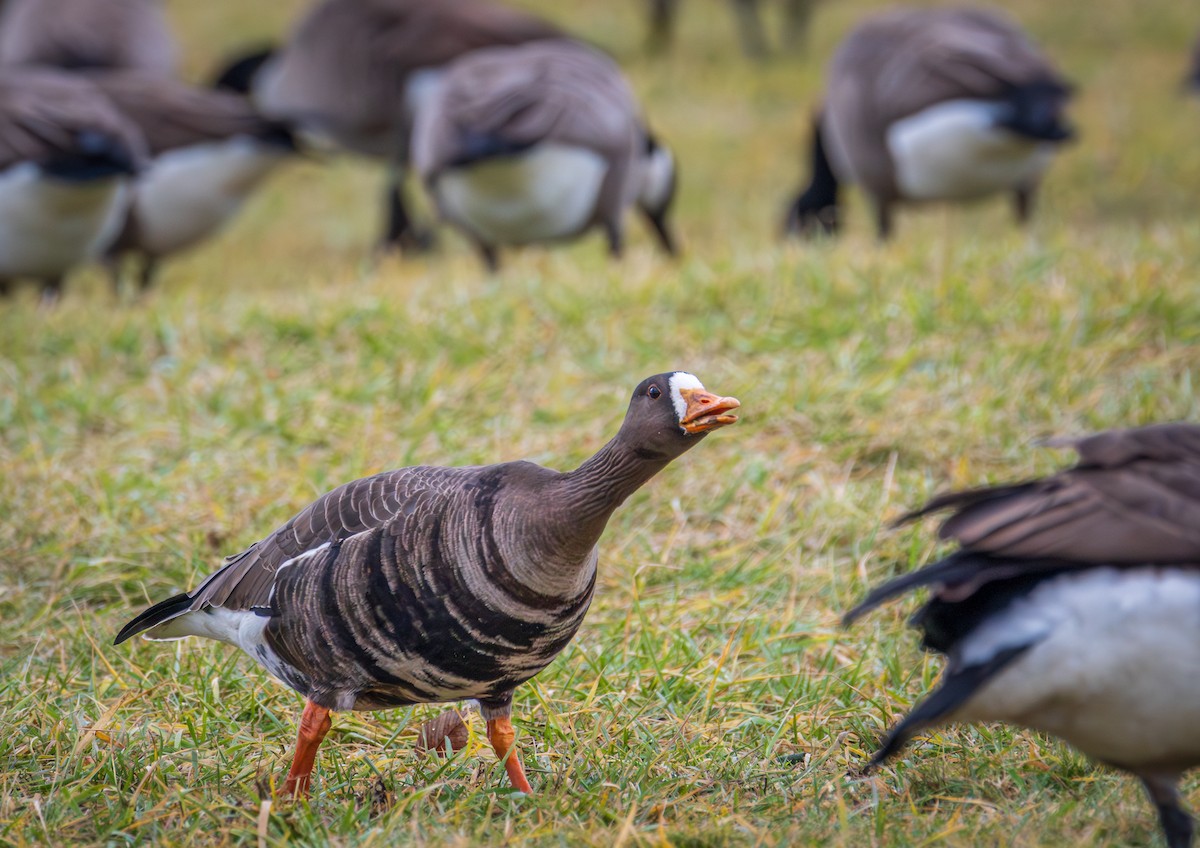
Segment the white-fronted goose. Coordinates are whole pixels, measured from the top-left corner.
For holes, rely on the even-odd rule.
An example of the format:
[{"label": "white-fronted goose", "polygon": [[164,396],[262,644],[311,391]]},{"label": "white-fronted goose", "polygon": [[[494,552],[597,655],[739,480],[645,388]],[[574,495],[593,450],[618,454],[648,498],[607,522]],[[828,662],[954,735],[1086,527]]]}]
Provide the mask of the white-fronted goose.
[{"label": "white-fronted goose", "polygon": [[418,112],[413,142],[413,165],[444,217],[476,243],[490,269],[497,267],[496,247],[573,237],[595,225],[604,228],[613,255],[622,250],[625,211],[636,204],[651,222],[665,251],[675,251],[665,220],[675,189],[674,157],[646,131],[636,99],[618,66],[600,51],[567,38],[475,50],[448,66],[438,87]]},{"label": "white-fronted goose", "polygon": [[1017,25],[995,11],[975,8],[898,9],[872,17],[855,28],[840,45],[829,66],[826,99],[813,131],[813,181],[790,208],[786,228],[791,233],[834,232],[838,224],[838,191],[840,184],[859,183],[875,208],[878,235],[886,239],[892,230],[892,208],[898,201],[969,200],[1000,192],[1012,192],[1020,221],[1029,218],[1033,194],[1056,151],[1072,134],[1062,115],[1071,90],[1055,68]]},{"label": "white-fronted goose", "polygon": [[144,143],[136,127],[122,115],[94,85],[82,78],[51,69],[13,68],[0,70],[0,292],[6,292],[14,279],[27,278],[41,282],[44,299],[57,298],[65,275],[71,268],[97,255],[119,230],[127,207],[129,181],[144,155]]},{"label": "white-fronted goose", "polygon": [[165,76],[173,75],[177,50],[160,0],[5,0],[0,16],[0,65],[48,65],[70,70],[93,69],[134,69]]},{"label": "white-fronted goose", "polygon": [[596,579],[597,543],[612,513],[631,494],[711,431],[736,421],[737,400],[711,395],[690,373],[674,372],[649,377],[637,387],[617,436],[577,469],[563,474],[528,462],[456,468],[422,466],[400,469],[349,483],[324,495],[277,530],[235,557],[191,592],[177,595],[144,611],[118,633],[116,644],[142,632],[152,640],[201,635],[239,646],[280,680],[306,697],[295,757],[284,788],[290,793],[305,793],[318,747],[330,725],[330,710],[376,710],[420,703],[478,699],[491,742],[516,789],[531,792],[512,742],[510,715],[513,690],[545,668],[574,636],[590,603]]},{"label": "white-fronted goose", "polygon": [[290,132],[277,122],[261,117],[246,97],[230,92],[195,87],[171,79],[134,72],[109,72],[90,75],[116,106],[141,128],[153,159],[136,181],[132,204],[123,231],[107,251],[117,277],[125,255],[142,258],[140,281],[143,291],[151,283],[160,259],[193,246],[217,232],[237,211],[260,182],[295,150]]},{"label": "white-fronted goose", "polygon": [[322,0],[303,17],[283,48],[264,63],[253,81],[254,98],[265,114],[351,151],[386,160],[392,169],[388,193],[389,220],[384,240],[386,246],[421,246],[426,238],[415,232],[401,192],[415,107],[431,88],[439,68],[466,52],[491,45],[510,44],[563,35],[558,28],[531,15],[485,0]]},{"label": "white-fronted goose", "polygon": [[941,526],[940,537],[958,541],[962,549],[939,561],[882,585],[846,616],[848,622],[905,591],[928,585],[934,594],[911,620],[924,633],[924,645],[949,658],[940,685],[891,731],[867,768],[879,765],[923,729],[949,722],[1006,721],[1059,736],[1092,758],[1138,776],[1157,807],[1169,847],[1184,848],[1192,843],[1193,822],[1180,805],[1177,783],[1184,771],[1200,764],[1200,425],[1171,424],[1102,433],[1073,442],[1081,457],[1077,466],[1040,480],[942,495],[902,522],[948,508],[954,512]]}]

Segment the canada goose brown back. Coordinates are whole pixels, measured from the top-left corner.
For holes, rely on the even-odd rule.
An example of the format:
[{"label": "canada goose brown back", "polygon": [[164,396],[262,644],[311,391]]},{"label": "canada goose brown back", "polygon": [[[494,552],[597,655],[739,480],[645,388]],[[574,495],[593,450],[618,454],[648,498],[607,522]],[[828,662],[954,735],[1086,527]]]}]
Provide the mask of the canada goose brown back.
[{"label": "canada goose brown back", "polygon": [[173,149],[240,136],[259,138],[279,137],[281,142],[286,141],[287,130],[282,123],[264,118],[246,97],[227,91],[198,87],[174,79],[127,71],[89,73],[88,78],[100,88],[114,105],[140,128],[151,155],[157,155]]},{"label": "canada goose brown back", "polygon": [[[1057,70],[1017,25],[995,11],[977,8],[899,9],[869,18],[852,31],[838,48],[829,66],[827,90],[813,139],[837,183],[858,183],[875,205],[880,236],[890,234],[892,205],[898,201],[971,199],[999,191],[1014,191],[1022,219],[1028,214],[1030,198],[1058,144],[1072,136],[1061,115],[1070,89]],[[804,230],[814,216],[836,221],[836,216],[820,210],[836,205],[835,190],[825,189],[800,200],[790,213],[789,230]]]},{"label": "canada goose brown back", "polygon": [[169,76],[175,72],[177,50],[160,0],[5,0],[0,13],[0,65],[48,65],[70,70],[103,68],[132,69]]},{"label": "canada goose brown back", "polygon": [[[514,46],[479,49],[450,64],[435,93],[417,116],[413,154],[414,167],[444,216],[477,244],[489,265],[494,266],[496,247],[572,237],[596,224],[604,228],[612,251],[619,254],[623,241],[623,215],[638,199],[654,158],[670,154],[648,135],[636,100],[619,66],[599,50],[570,39],[550,39]],[[672,172],[657,179],[673,191],[673,160],[662,160]]]},{"label": "canada goose brown back", "polygon": [[1200,425],[1166,424],[1104,433],[1054,444],[1075,446],[1079,464],[1044,478],[941,495],[901,522],[949,509],[938,535],[958,542],[961,549],[936,562],[882,584],[846,616],[848,622],[906,591],[929,586],[932,597],[910,620],[923,632],[924,646],[947,655],[947,664],[939,685],[890,731],[867,768],[894,756],[916,733],[947,722],[1006,721],[1059,736],[1094,759],[1137,775],[1155,804],[1169,847],[1186,848],[1192,841],[1193,821],[1180,805],[1178,782],[1184,771],[1200,765],[1200,559]]}]

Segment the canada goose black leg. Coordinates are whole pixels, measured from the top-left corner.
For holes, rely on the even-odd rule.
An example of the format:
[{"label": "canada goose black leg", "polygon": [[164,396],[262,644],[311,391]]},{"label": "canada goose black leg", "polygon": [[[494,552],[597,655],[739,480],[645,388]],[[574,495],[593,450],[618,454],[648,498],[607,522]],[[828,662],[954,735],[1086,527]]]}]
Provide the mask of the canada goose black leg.
[{"label": "canada goose black leg", "polygon": [[157,258],[148,255],[143,257],[143,262],[139,276],[139,294],[144,295],[152,286],[157,275],[159,263]]},{"label": "canada goose black leg", "polygon": [[102,263],[107,274],[114,298],[120,299],[121,291],[124,262],[124,256],[120,253],[113,253],[107,255],[102,259]]},{"label": "canada goose black leg", "polygon": [[661,249],[670,256],[678,256],[677,243],[666,221],[666,211],[654,213],[643,209],[643,214],[658,239]]},{"label": "canada goose black leg", "polygon": [[434,238],[431,231],[417,228],[409,215],[403,194],[403,188],[401,180],[398,176],[389,181],[386,198],[387,218],[386,228],[381,243],[381,249],[386,252],[393,250],[424,252],[431,250],[434,244]]},{"label": "canada goose black leg", "polygon": [[62,275],[48,278],[42,280],[42,284],[40,298],[40,305],[44,308],[54,308],[62,298],[63,279]]},{"label": "canada goose black leg", "polygon": [[477,246],[481,259],[489,273],[497,273],[500,268],[500,264],[498,251],[496,247],[492,245],[482,243],[478,243]]},{"label": "canada goose black leg", "polygon": [[1194,831],[1194,820],[1180,805],[1177,777],[1173,775],[1140,775],[1146,792],[1158,811],[1168,848],[1189,848],[1193,845]]},{"label": "canada goose black leg", "polygon": [[285,782],[284,794],[293,797],[307,797],[318,748],[331,727],[330,710],[319,706],[307,699],[301,718],[294,758]]},{"label": "canada goose black leg", "polygon": [[0,277],[0,297],[6,298],[12,296],[13,281],[8,278]]},{"label": "canada goose black leg", "polygon": [[647,47],[651,53],[661,53],[669,48],[673,39],[674,24],[678,7],[678,0],[649,0],[650,16],[650,27],[647,42]]},{"label": "canada goose black leg", "polygon": [[750,58],[761,60],[767,58],[769,50],[763,30],[760,12],[760,0],[732,0],[739,30],[739,34],[744,53]]},{"label": "canada goose black leg", "polygon": [[615,259],[619,259],[623,254],[623,234],[619,226],[612,222],[605,222],[604,229],[609,255]]},{"label": "canada goose black leg", "polygon": [[1022,225],[1028,224],[1031,219],[1033,204],[1033,189],[1030,187],[1021,187],[1015,190],[1013,198],[1014,204],[1014,212],[1017,222]]},{"label": "canada goose black leg", "polygon": [[876,227],[877,237],[880,242],[885,242],[891,239],[893,231],[893,219],[891,206],[888,202],[880,200],[875,204]]},{"label": "canada goose black leg", "polygon": [[822,132],[822,115],[816,115],[812,123],[810,153],[812,175],[810,184],[800,193],[789,208],[784,224],[784,236],[812,237],[819,235],[835,236],[838,228],[838,182],[824,148]]},{"label": "canada goose black leg", "polygon": [[803,48],[807,40],[807,35],[817,0],[786,0],[784,11],[784,45],[790,51],[799,51]]}]

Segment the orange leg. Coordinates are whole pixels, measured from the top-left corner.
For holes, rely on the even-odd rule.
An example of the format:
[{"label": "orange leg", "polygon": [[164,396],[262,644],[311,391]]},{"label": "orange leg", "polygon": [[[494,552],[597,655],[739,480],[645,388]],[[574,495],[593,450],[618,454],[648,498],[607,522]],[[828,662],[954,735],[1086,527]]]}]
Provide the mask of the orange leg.
[{"label": "orange leg", "polygon": [[514,788],[523,793],[532,794],[533,791],[526,778],[521,762],[513,744],[515,734],[509,717],[506,716],[487,721],[487,730],[488,738],[493,747],[498,758],[503,761],[510,781]]},{"label": "orange leg", "polygon": [[284,787],[284,795],[296,797],[307,797],[311,775],[314,767],[317,750],[332,725],[330,711],[307,700],[301,718],[295,754]]}]

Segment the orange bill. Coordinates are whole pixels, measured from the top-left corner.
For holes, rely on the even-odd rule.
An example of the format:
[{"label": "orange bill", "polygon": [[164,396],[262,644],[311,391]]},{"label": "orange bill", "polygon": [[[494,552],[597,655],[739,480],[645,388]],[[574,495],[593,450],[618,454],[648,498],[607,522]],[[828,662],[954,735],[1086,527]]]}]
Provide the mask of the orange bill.
[{"label": "orange bill", "polygon": [[707,432],[736,422],[739,417],[728,413],[740,407],[740,403],[736,398],[718,396],[702,389],[680,389],[679,391],[686,404],[686,410],[679,423],[687,433],[696,434]]}]

